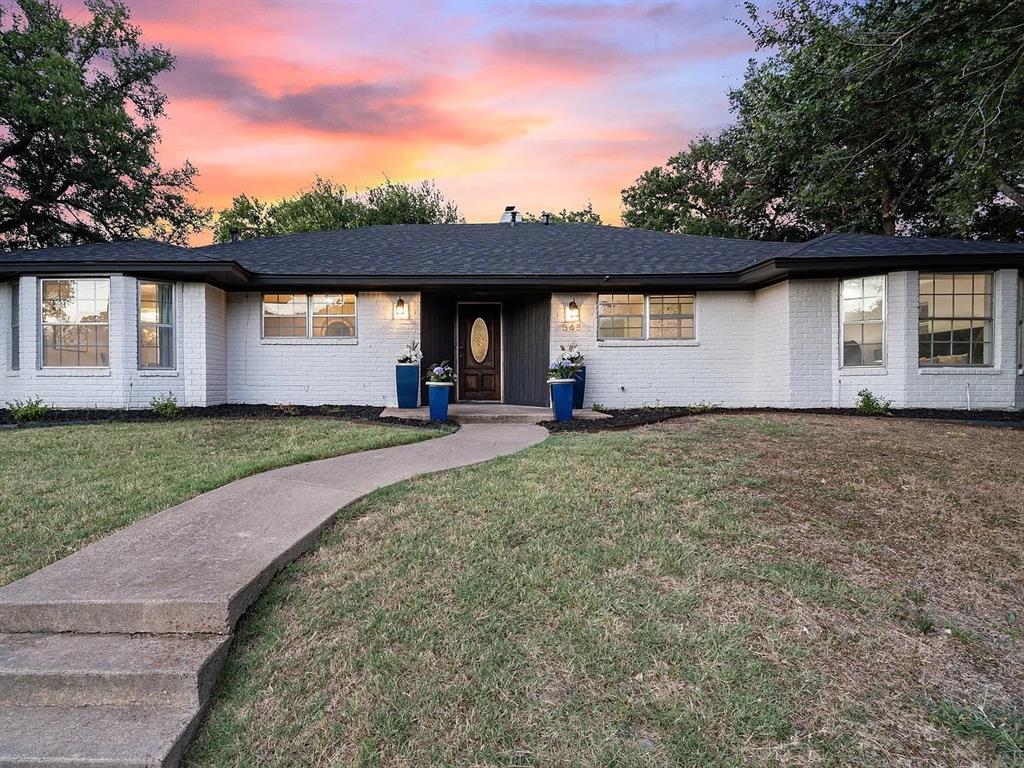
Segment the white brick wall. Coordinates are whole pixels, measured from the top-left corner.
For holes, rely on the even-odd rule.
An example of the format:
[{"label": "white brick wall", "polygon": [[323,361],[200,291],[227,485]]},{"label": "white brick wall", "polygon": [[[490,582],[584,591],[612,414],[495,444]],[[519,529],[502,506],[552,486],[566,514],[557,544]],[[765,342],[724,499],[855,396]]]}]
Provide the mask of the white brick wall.
[{"label": "white brick wall", "polygon": [[119,275],[110,275],[109,340],[109,367],[92,369],[58,368],[41,368],[39,364],[39,280],[34,277],[21,277],[20,285],[20,371],[11,371],[9,331],[11,302],[9,286],[4,286],[0,302],[4,356],[0,402],[37,397],[53,407],[148,408],[152,397],[170,392],[181,405],[205,405],[209,403],[205,390],[199,391],[185,384],[205,375],[205,361],[196,359],[196,350],[205,347],[204,340],[207,333],[203,313],[197,311],[197,302],[204,302],[206,290],[222,292],[199,283],[177,283],[174,287],[174,307],[176,322],[174,370],[138,370],[138,283],[135,278]]},{"label": "white brick wall", "polygon": [[[917,272],[897,272],[887,275],[884,367],[861,369],[840,367],[839,280],[793,280],[756,291],[699,292],[696,303],[696,340],[673,342],[597,341],[595,293],[552,294],[550,357],[556,357],[560,344],[579,343],[588,364],[587,405],[598,403],[614,407],[716,403],[726,406],[769,406],[797,408],[852,405],[863,387],[901,407],[966,408],[968,394],[973,408],[1024,408],[1024,378],[1017,373],[1018,271],[1001,269],[994,277],[993,367],[986,369],[920,369],[917,364]],[[20,371],[10,369],[11,284],[0,284],[0,402],[37,396],[55,407],[146,408],[153,396],[171,392],[181,405],[209,405],[225,402],[320,404],[395,404],[394,360],[410,339],[420,339],[419,294],[363,292],[358,298],[358,340],[265,340],[260,337],[260,293],[226,293],[201,282],[175,284],[176,368],[172,371],[138,371],[138,284],[133,277],[111,275],[110,369],[40,369],[39,364],[39,289],[36,277],[20,278]],[[582,311],[579,324],[565,324],[565,307],[574,298]],[[400,295],[410,306],[409,320],[393,320],[393,306]]]},{"label": "white brick wall", "polygon": [[789,313],[790,287],[788,283],[781,283],[757,291],[753,295],[754,309],[752,326],[744,334],[751,339],[748,359],[752,361],[753,375],[753,387],[746,394],[747,401],[743,404],[765,407],[787,407],[790,393],[790,367],[789,363],[790,335]]},{"label": "white brick wall", "polygon": [[[749,292],[699,293],[696,303],[696,337],[694,341],[662,342],[597,341],[596,294],[558,293],[552,295],[551,358],[556,358],[560,345],[576,342],[587,357],[586,406],[596,403],[611,407],[678,405],[712,402],[727,406],[749,405],[754,372],[749,364],[754,312],[753,295]],[[580,308],[580,323],[565,324],[565,308],[574,298]]]},{"label": "white brick wall", "polygon": [[[297,340],[261,339],[261,297],[259,293],[229,293],[227,305],[227,401],[238,403],[349,404],[396,405],[395,360],[408,342],[420,338],[419,294],[360,292],[357,302],[358,340]],[[393,320],[393,305],[401,295],[409,307],[409,320]]]},{"label": "white brick wall", "polygon": [[[885,365],[880,368],[841,368],[840,346],[839,280],[792,280],[752,292],[702,292],[697,294],[697,341],[663,345],[659,342],[596,342],[596,294],[555,294],[552,298],[551,355],[556,355],[560,344],[576,341],[587,356],[587,405],[597,402],[611,407],[712,402],[728,406],[755,406],[797,408],[852,406],[860,389],[866,388],[898,407],[967,408],[969,388],[971,408],[980,409],[1024,408],[1024,378],[1017,373],[1016,332],[1019,278],[1016,269],[996,272],[993,285],[993,367],[982,369],[919,368],[917,361],[918,272],[897,272],[887,275],[885,338]],[[582,309],[579,327],[564,324],[565,306],[574,298]]]}]

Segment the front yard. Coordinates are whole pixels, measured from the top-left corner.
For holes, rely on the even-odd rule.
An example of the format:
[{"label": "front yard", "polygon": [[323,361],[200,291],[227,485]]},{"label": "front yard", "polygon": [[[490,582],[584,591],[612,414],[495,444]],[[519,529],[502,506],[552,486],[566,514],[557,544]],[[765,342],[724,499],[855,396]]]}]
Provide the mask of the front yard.
[{"label": "front yard", "polygon": [[877,419],[782,415],[707,415],[631,432],[557,436],[517,456],[401,484],[354,504],[315,552],[288,568],[244,619],[209,715],[188,758],[191,766],[463,765],[476,766],[992,765],[1024,760],[1024,657],[1021,650],[1024,469],[1024,433],[1013,430]]},{"label": "front yard", "polygon": [[284,465],[358,451],[412,442],[437,435],[437,431],[358,423],[327,419],[276,418],[272,419],[186,419],[171,421],[64,426],[0,431],[0,586],[8,583],[69,554],[101,536],[169,506],[243,476]]}]

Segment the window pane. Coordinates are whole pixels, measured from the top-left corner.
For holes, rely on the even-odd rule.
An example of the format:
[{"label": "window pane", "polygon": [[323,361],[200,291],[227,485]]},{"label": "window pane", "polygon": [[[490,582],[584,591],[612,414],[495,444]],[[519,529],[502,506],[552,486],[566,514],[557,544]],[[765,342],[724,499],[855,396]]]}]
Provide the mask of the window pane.
[{"label": "window pane", "polygon": [[173,352],[174,348],[173,283],[140,282],[139,287],[140,309],[139,368],[173,368],[174,360]]},{"label": "window pane", "polygon": [[691,295],[653,295],[648,298],[649,312],[649,338],[678,339],[690,339],[694,337],[694,313],[695,297]]},{"label": "window pane", "polygon": [[881,276],[847,279],[841,282],[842,346],[841,358],[843,366],[866,366],[881,365],[883,361],[885,277]]},{"label": "window pane", "polygon": [[922,353],[920,363],[930,365],[988,365],[991,354],[989,335],[991,320],[991,274],[920,274],[919,287],[922,316],[934,318],[931,327],[932,335],[930,353],[927,357]]},{"label": "window pane", "polygon": [[109,335],[107,326],[109,315],[109,280],[104,279],[45,279],[41,281],[42,366],[81,366],[104,367],[109,365]]},{"label": "window pane", "polygon": [[15,281],[11,286],[12,297],[11,306],[11,366],[12,370],[18,370],[20,366],[20,313],[19,282]]},{"label": "window pane", "polygon": [[598,322],[599,338],[606,339],[614,338],[637,339],[643,338],[644,295],[640,294],[611,294],[598,296]]},{"label": "window pane", "polygon": [[307,305],[307,298],[305,294],[268,294],[263,297],[264,337],[307,337],[306,321]]}]

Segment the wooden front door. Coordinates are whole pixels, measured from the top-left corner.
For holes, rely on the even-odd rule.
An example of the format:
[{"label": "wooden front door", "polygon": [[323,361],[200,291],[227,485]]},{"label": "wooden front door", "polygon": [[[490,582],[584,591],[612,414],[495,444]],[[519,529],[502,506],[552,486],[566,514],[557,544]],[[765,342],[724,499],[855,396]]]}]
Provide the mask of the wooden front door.
[{"label": "wooden front door", "polygon": [[497,304],[464,304],[459,307],[458,355],[459,359],[459,399],[466,400],[501,401],[501,307]]}]

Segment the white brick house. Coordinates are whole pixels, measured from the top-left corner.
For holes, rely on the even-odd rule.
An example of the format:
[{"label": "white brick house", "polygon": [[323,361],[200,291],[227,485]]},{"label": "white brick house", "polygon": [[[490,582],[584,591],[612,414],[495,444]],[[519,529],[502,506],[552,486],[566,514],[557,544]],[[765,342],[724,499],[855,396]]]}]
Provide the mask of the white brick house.
[{"label": "white brick house", "polygon": [[[410,340],[421,342],[428,362],[452,360],[459,372],[455,398],[546,404],[545,370],[563,344],[576,343],[587,357],[587,403],[616,407],[705,403],[792,408],[850,406],[864,387],[898,407],[1024,409],[1024,378],[1020,375],[1023,245],[833,234],[805,244],[747,242],[586,225],[411,225],[304,234],[188,249],[147,242],[115,243],[0,254],[0,402],[38,397],[55,407],[145,408],[154,396],[170,392],[181,405],[257,403],[394,405],[394,360]],[[483,326],[486,350],[469,344],[470,332]]]}]

